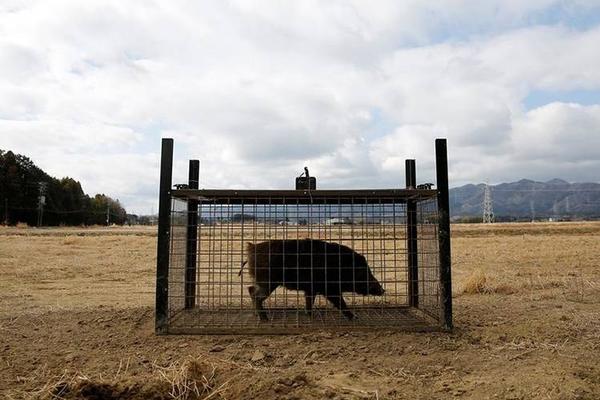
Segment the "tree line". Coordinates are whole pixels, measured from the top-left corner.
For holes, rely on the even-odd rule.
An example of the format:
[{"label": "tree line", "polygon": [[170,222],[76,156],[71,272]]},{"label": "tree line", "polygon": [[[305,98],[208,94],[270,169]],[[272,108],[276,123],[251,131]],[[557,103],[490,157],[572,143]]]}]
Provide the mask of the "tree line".
[{"label": "tree line", "polygon": [[[50,226],[65,225],[106,225],[108,216],[109,223],[122,224],[128,221],[126,211],[117,200],[103,194],[97,194],[92,197],[85,194],[79,182],[72,178],[67,177],[59,179],[50,176],[32,162],[28,157],[8,151],[0,150],[0,221],[12,225],[19,223],[26,223],[33,226],[37,225],[41,217],[42,225]],[[40,217],[40,196],[43,196],[43,212]]]}]

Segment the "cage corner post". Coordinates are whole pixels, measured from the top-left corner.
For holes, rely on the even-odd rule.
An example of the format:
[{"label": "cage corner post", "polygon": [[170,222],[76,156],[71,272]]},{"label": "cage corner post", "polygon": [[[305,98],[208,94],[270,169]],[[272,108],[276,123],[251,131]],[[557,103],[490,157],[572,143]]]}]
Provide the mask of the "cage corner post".
[{"label": "cage corner post", "polygon": [[155,317],[155,332],[158,334],[165,334],[168,330],[168,280],[170,251],[171,205],[172,171],[173,157],[173,139],[169,138],[163,138],[161,145],[159,204],[157,247],[156,292]]},{"label": "cage corner post", "polygon": [[449,330],[453,328],[452,303],[451,268],[451,248],[450,225],[449,194],[448,172],[447,143],[447,139],[436,139],[435,143],[436,157],[436,170],[437,180],[439,224],[439,251],[442,312],[443,325],[444,329]]},{"label": "cage corner post", "polygon": [[[186,245],[185,301],[185,309],[191,309],[195,307],[196,289],[196,274],[198,227],[198,200],[192,198],[188,198],[187,203],[187,222]],[[189,170],[188,185],[189,189],[199,189],[199,160],[189,160]]]},{"label": "cage corner post", "polygon": [[[406,202],[407,230],[408,289],[409,305],[418,309],[419,303],[418,252],[417,245],[418,241],[417,220],[417,204],[416,200],[408,198]],[[406,189],[416,190],[416,162],[413,158],[405,160]]]}]

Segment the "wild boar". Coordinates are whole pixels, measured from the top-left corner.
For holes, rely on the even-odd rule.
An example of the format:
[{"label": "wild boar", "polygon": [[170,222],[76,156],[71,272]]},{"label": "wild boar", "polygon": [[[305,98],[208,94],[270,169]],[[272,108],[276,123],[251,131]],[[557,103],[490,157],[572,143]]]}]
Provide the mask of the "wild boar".
[{"label": "wild boar", "polygon": [[373,295],[380,296],[384,294],[384,289],[373,275],[364,256],[341,244],[319,240],[303,239],[299,240],[271,240],[255,244],[247,243],[246,253],[247,257],[248,271],[255,283],[248,288],[255,309],[261,320],[268,320],[263,303],[278,286],[293,290],[304,291],[307,312],[311,313],[315,297],[320,294],[324,296],[351,321],[355,316],[348,308],[342,296],[342,292],[352,292],[362,295]]}]

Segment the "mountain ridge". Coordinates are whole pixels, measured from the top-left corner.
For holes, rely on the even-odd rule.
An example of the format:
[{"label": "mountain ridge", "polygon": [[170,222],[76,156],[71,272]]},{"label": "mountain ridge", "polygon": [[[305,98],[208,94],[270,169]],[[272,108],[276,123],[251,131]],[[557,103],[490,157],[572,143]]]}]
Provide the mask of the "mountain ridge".
[{"label": "mountain ridge", "polygon": [[[489,185],[491,191],[493,208],[496,217],[504,219],[572,218],[585,218],[600,217],[600,183],[588,182],[579,182],[573,183],[557,178],[542,182],[524,178],[518,181]],[[478,184],[468,184],[450,189],[450,206],[451,216],[455,218],[482,216],[483,211],[482,206],[486,183]]]}]

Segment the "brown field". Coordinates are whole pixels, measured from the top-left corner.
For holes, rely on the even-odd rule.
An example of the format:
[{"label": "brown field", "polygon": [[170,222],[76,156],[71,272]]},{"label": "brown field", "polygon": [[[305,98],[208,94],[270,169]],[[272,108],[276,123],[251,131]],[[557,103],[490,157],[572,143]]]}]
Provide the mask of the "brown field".
[{"label": "brown field", "polygon": [[252,399],[288,398],[425,399],[467,398],[474,399],[600,399],[600,223],[554,223],[536,224],[453,225],[454,333],[408,333],[380,330],[371,332],[331,333],[323,331],[293,336],[154,336],[153,328],[155,238],[153,229],[137,228],[48,229],[0,228],[0,398],[167,399],[171,398]]}]

